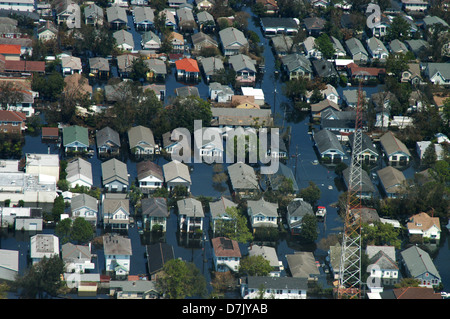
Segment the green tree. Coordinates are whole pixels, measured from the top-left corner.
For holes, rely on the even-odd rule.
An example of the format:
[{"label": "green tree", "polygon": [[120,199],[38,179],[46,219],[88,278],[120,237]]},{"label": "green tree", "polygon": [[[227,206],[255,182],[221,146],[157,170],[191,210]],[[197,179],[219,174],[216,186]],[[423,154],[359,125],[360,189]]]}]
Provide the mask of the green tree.
[{"label": "green tree", "polygon": [[133,61],[130,74],[130,78],[134,80],[134,81],[138,81],[142,79],[145,79],[147,74],[149,71],[149,69],[142,58],[138,58]]},{"label": "green tree", "polygon": [[364,231],[362,234],[362,239],[365,245],[375,245],[379,246],[388,245],[394,246],[398,249],[402,248],[401,247],[401,240],[399,239],[400,233],[399,229],[394,228],[392,224],[384,223],[377,222],[372,225],[363,224]]},{"label": "green tree", "polygon": [[49,258],[45,257],[39,262],[30,267],[23,276],[19,276],[14,283],[14,287],[20,291],[20,295],[24,298],[34,299],[37,298],[42,298],[46,295],[53,297],[57,296],[59,291],[63,287],[63,283],[60,279],[64,272],[64,262],[58,255],[54,255]]},{"label": "green tree", "polygon": [[318,238],[317,221],[316,217],[314,215],[308,214],[302,218],[302,224],[300,234],[301,239],[308,242],[313,242]]},{"label": "green tree", "polygon": [[326,34],[324,33],[315,39],[315,45],[320,52],[322,52],[323,55],[325,59],[330,59],[334,56],[335,52],[335,49],[332,43],[330,37]]},{"label": "green tree", "polygon": [[239,274],[242,276],[267,276],[274,269],[270,265],[269,261],[260,255],[255,255],[253,256],[246,256],[240,260],[239,269]]},{"label": "green tree", "polygon": [[51,100],[56,101],[60,96],[63,90],[65,85],[63,76],[57,71],[53,71],[50,75],[45,75],[35,74],[32,78],[31,86],[32,84],[32,90],[38,92],[42,98]]},{"label": "green tree", "polygon": [[207,126],[211,123],[212,115],[211,108],[210,104],[206,101],[198,97],[194,96],[189,96],[187,97],[180,97],[176,98],[172,105],[168,106],[166,110],[171,114],[170,119],[170,125],[172,129],[179,128],[187,128],[190,132],[194,132],[194,120],[201,120],[203,124]]},{"label": "green tree", "polygon": [[235,240],[241,243],[246,243],[252,240],[253,238],[252,234],[249,229],[247,225],[247,221],[244,215],[239,212],[238,208],[234,207],[229,207],[226,209],[226,213],[229,219],[220,219],[216,221],[215,226],[215,233],[230,239]]},{"label": "green tree", "polygon": [[309,186],[300,190],[299,195],[299,196],[309,203],[314,207],[316,203],[320,198],[321,196],[321,192],[317,185],[313,182],[309,180]]},{"label": "green tree", "polygon": [[73,221],[72,226],[70,232],[70,240],[79,244],[83,244],[87,243],[93,238],[94,234],[93,228],[91,223],[90,223],[83,218],[82,217],[78,217]]},{"label": "green tree", "polygon": [[206,290],[206,283],[205,278],[196,267],[193,263],[189,263],[179,259],[172,259],[164,264],[163,269],[163,275],[159,277],[156,282],[156,285],[166,299],[185,299],[186,297],[201,296],[205,294]]},{"label": "green tree", "polygon": [[436,151],[435,146],[433,142],[432,141],[426,149],[425,149],[422,160],[421,161],[422,166],[428,168],[432,166],[436,163],[437,159]]},{"label": "green tree", "polygon": [[55,228],[55,233],[59,238],[61,243],[63,244],[69,242],[71,238],[72,222],[72,221],[69,217],[58,222]]},{"label": "green tree", "polygon": [[387,31],[386,40],[389,41],[396,39],[403,41],[410,39],[410,27],[408,23],[403,16],[399,15],[396,15],[392,21],[390,26]]},{"label": "green tree", "polygon": [[55,198],[52,210],[52,216],[54,221],[59,221],[60,219],[60,215],[64,213],[65,205],[64,199],[62,195],[59,195],[59,196]]}]

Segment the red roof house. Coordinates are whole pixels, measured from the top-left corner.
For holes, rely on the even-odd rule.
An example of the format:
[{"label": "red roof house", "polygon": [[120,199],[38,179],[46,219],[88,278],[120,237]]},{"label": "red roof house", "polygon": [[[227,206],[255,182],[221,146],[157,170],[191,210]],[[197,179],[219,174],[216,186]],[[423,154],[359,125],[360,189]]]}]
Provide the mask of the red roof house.
[{"label": "red roof house", "polygon": [[193,59],[189,58],[185,58],[175,61],[175,63],[177,71],[177,79],[180,80],[198,80],[199,75],[200,71],[197,61]]},{"label": "red roof house", "polygon": [[373,79],[377,79],[379,78],[386,73],[385,69],[383,68],[369,67],[361,67],[354,63],[351,63],[347,65],[347,69],[349,76],[353,79],[360,79],[365,81],[368,80]]},{"label": "red roof house", "polygon": [[26,114],[22,112],[4,110],[0,110],[0,133],[11,133],[16,134],[20,133],[26,129],[25,123],[26,119]]},{"label": "red roof house", "polygon": [[20,45],[6,44],[0,44],[0,54],[4,56],[5,58],[5,60],[13,60],[17,61],[20,60],[21,51],[21,47]]}]

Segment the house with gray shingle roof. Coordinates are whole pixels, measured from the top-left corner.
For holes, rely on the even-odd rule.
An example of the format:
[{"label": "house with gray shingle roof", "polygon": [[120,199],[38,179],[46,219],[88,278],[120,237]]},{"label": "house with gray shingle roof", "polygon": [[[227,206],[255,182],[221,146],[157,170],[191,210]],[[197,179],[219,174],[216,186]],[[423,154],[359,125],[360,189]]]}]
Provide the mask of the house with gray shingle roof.
[{"label": "house with gray shingle roof", "polygon": [[257,177],[252,167],[242,162],[238,162],[229,166],[227,168],[232,190],[234,194],[244,198],[249,197],[259,192],[259,185]]},{"label": "house with gray shingle roof", "polygon": [[178,21],[178,25],[180,32],[184,33],[185,32],[193,32],[196,28],[197,30],[197,24],[194,17],[192,8],[187,7],[181,7],[176,10],[176,16]]},{"label": "house with gray shingle roof", "polygon": [[172,160],[172,161],[164,165],[163,164],[163,169],[165,181],[168,191],[172,191],[174,187],[178,186],[182,186],[186,187],[189,192],[191,185],[191,179],[188,166],[181,162],[176,160]]},{"label": "house with gray shingle roof", "polygon": [[436,63],[430,62],[432,63],[426,63],[425,66],[424,74],[430,81],[431,82],[435,84],[445,85],[449,85],[450,83],[450,63]]},{"label": "house with gray shingle roof", "polygon": [[159,165],[148,160],[144,161],[141,161],[136,164],[137,172],[137,178],[139,185],[139,187],[143,193],[148,193],[154,190],[163,186],[164,181],[164,177],[162,169]]},{"label": "house with gray shingle roof", "polygon": [[410,50],[414,53],[416,57],[420,57],[424,51],[425,50],[429,48],[429,43],[422,39],[409,39],[411,40],[406,40],[405,43]]},{"label": "house with gray shingle roof", "polygon": [[236,74],[236,84],[243,86],[253,86],[256,80],[256,61],[252,60],[249,56],[242,54],[236,54],[229,57],[229,63]]},{"label": "house with gray shingle roof", "polygon": [[203,231],[203,222],[205,217],[202,204],[199,200],[192,198],[187,198],[177,201],[178,215],[179,228],[181,232],[185,232],[189,233],[198,229]]},{"label": "house with gray shingle roof", "polygon": [[144,32],[142,35],[141,46],[142,44],[143,49],[153,50],[157,51],[160,49],[161,45],[161,40],[159,36],[154,33],[154,32],[149,30],[149,31]]},{"label": "house with gray shingle roof", "polygon": [[200,63],[202,69],[207,83],[211,82],[212,77],[216,75],[220,72],[225,70],[224,65],[222,59],[221,59],[217,57],[209,57],[205,58],[201,58]]},{"label": "house with gray shingle roof", "polygon": [[352,58],[355,62],[367,62],[369,58],[369,55],[367,51],[364,47],[360,40],[356,38],[351,38],[345,41],[345,43],[346,47]]},{"label": "house with gray shingle roof", "polygon": [[104,228],[110,227],[111,229],[124,230],[128,229],[130,221],[130,212],[129,199],[127,194],[121,193],[104,193],[102,199],[101,207],[102,219]]},{"label": "house with gray shingle roof", "polygon": [[67,174],[66,179],[70,184],[70,188],[75,188],[77,185],[87,187],[89,188],[93,186],[93,180],[92,167],[91,163],[82,158],[78,157],[67,164],[66,171]]},{"label": "house with gray shingle roof", "polygon": [[154,154],[156,145],[153,134],[150,128],[139,125],[131,128],[128,130],[128,134],[129,146],[131,152],[135,155],[143,155]]},{"label": "house with gray shingle roof", "polygon": [[93,3],[91,4],[90,4],[84,8],[85,24],[88,24],[96,26],[99,25],[103,25],[104,19],[104,13],[102,8],[98,6],[94,3]]},{"label": "house with gray shingle roof", "polygon": [[131,266],[130,259],[132,255],[132,247],[130,238],[118,235],[109,235],[107,234],[102,237],[103,239],[103,247],[105,258],[105,269],[107,273],[111,273],[115,275],[119,279],[125,278],[129,274]]},{"label": "house with gray shingle roof", "polygon": [[411,154],[405,144],[395,137],[393,133],[389,131],[383,135],[380,139],[380,143],[383,151],[389,163],[390,162],[404,162],[408,163],[411,158]]},{"label": "house with gray shingle roof", "polygon": [[218,43],[209,35],[201,31],[191,35],[191,40],[193,45],[195,49],[199,51],[203,48],[212,47],[216,48],[218,47]]},{"label": "house with gray shingle roof", "polygon": [[129,32],[125,30],[122,29],[117,31],[113,33],[113,37],[115,38],[117,47],[120,49],[130,51],[134,49],[134,42],[133,35]]},{"label": "house with gray shingle roof", "polygon": [[287,213],[286,217],[291,234],[296,234],[301,232],[302,220],[304,216],[309,215],[314,215],[313,207],[307,202],[300,198],[296,198],[290,202],[287,208]]},{"label": "house with gray shingle roof", "polygon": [[98,210],[98,203],[97,199],[87,194],[76,194],[72,197],[70,205],[72,217],[73,220],[79,217],[83,218],[94,226],[98,225],[97,224]]},{"label": "house with gray shingle roof", "polygon": [[403,173],[399,170],[391,166],[386,166],[386,167],[377,171],[377,174],[382,188],[386,197],[391,198],[396,198],[400,196],[403,192],[404,186],[406,179]]},{"label": "house with gray shingle roof", "polygon": [[148,80],[153,80],[162,81],[166,78],[167,72],[167,67],[165,62],[159,59],[150,58],[150,59],[143,60],[149,70],[147,77]]},{"label": "house with gray shingle roof", "polygon": [[[370,178],[368,174],[365,170],[361,170],[361,182],[359,185],[359,191],[357,197],[363,199],[370,199],[374,197],[376,191],[371,179]],[[350,168],[346,168],[343,172],[343,179],[345,184],[347,188],[348,189],[350,181]]]},{"label": "house with gray shingle roof", "polygon": [[330,36],[335,52],[334,55],[336,58],[340,57],[344,57],[348,54],[347,53],[344,48],[344,47],[341,42],[341,41],[336,38],[332,36]]},{"label": "house with gray shingle roof", "polygon": [[216,232],[216,222],[221,219],[223,224],[224,223],[231,221],[231,219],[229,215],[228,217],[227,210],[229,208],[237,208],[237,204],[233,202],[229,199],[225,197],[222,196],[219,200],[212,202],[209,203],[210,210],[212,222],[212,226],[213,234],[217,233]]},{"label": "house with gray shingle roof", "polygon": [[100,130],[96,132],[96,136],[97,148],[99,155],[116,155],[119,153],[121,144],[119,135],[116,131],[109,127],[105,127]]},{"label": "house with gray shingle roof", "polygon": [[166,230],[167,220],[170,214],[167,204],[167,199],[160,197],[150,197],[148,198],[144,198],[141,200],[142,214],[144,226],[146,230],[152,231],[154,228],[154,226],[161,227],[161,229],[164,233]]},{"label": "house with gray shingle roof", "polygon": [[389,55],[389,53],[387,49],[381,40],[375,37],[374,37],[367,39],[367,45],[368,51],[371,56],[372,60],[386,61],[386,60]]},{"label": "house with gray shingle roof", "polygon": [[222,47],[224,55],[227,56],[238,54],[244,49],[248,47],[248,42],[244,35],[242,31],[233,27],[229,27],[219,31],[219,37]]},{"label": "house with gray shingle roof", "polygon": [[199,31],[208,32],[212,32],[214,31],[216,26],[214,18],[209,12],[205,11],[201,11],[197,13],[197,19],[198,23]]},{"label": "house with gray shingle roof", "polygon": [[[371,138],[366,134],[362,132],[362,146],[361,151],[358,155],[360,159],[365,161],[374,162],[378,161],[379,155],[379,153]],[[349,144],[352,149],[353,147],[354,139],[354,135],[353,134],[349,136]]]},{"label": "house with gray shingle roof", "polygon": [[109,77],[110,69],[109,61],[106,58],[102,57],[95,57],[93,58],[89,58],[88,62],[89,62],[90,73],[91,73],[102,79],[106,79]]},{"label": "house with gray shingle roof", "polygon": [[111,28],[118,30],[127,25],[128,21],[126,10],[125,8],[117,6],[111,6],[106,9],[107,21],[109,24]]},{"label": "house with gray shingle roof", "polygon": [[247,200],[247,211],[250,222],[254,232],[259,228],[263,227],[276,228],[278,227],[278,204],[265,201],[264,198],[257,200]]},{"label": "house with gray shingle roof", "polygon": [[126,164],[114,158],[101,164],[102,176],[102,182],[103,186],[107,191],[114,192],[122,192],[127,191],[129,187],[129,183],[128,170]]},{"label": "house with gray shingle roof", "polygon": [[343,148],[338,139],[337,135],[326,129],[322,129],[321,131],[314,133],[314,141],[317,148],[322,159],[329,158],[332,162],[336,160],[341,160],[345,155]]},{"label": "house with gray shingle roof", "polygon": [[390,50],[392,53],[397,55],[400,54],[405,54],[409,51],[406,45],[401,41],[397,39],[395,39],[390,42],[389,41],[389,46]]},{"label": "house with gray shingle roof", "polygon": [[396,252],[394,246],[380,246],[368,245],[366,249],[366,254],[369,259],[369,264],[371,265],[367,270],[372,278],[377,278],[380,280],[374,280],[371,282],[378,282],[379,286],[371,288],[379,289],[385,287],[391,287],[398,283],[400,275],[400,271],[396,261]]},{"label": "house with gray shingle roof", "polygon": [[419,280],[419,286],[424,287],[429,287],[438,286],[441,282],[441,277],[438,271],[429,254],[425,251],[418,247],[414,245],[400,252],[402,263],[409,278],[410,277]]},{"label": "house with gray shingle roof", "polygon": [[308,59],[303,55],[297,53],[293,53],[282,57],[281,58],[283,69],[287,74],[289,76],[289,80],[295,79],[303,77],[311,78],[313,73],[312,69],[312,65],[309,59]]},{"label": "house with gray shingle roof", "polygon": [[154,23],[154,9],[150,7],[146,6],[141,6],[143,7],[136,7],[133,11],[133,18],[136,29],[137,30],[142,31],[146,31],[150,29],[153,25]]}]

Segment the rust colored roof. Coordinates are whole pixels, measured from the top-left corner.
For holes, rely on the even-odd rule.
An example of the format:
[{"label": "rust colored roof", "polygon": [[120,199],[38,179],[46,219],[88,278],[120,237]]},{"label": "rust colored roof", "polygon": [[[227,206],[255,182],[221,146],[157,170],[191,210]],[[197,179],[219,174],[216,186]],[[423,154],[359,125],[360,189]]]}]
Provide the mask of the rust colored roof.
[{"label": "rust colored roof", "polygon": [[377,76],[380,74],[385,73],[385,69],[384,68],[366,67],[361,67],[354,63],[351,63],[347,65],[347,68],[350,69],[352,75],[366,75]]},{"label": "rust colored roof", "polygon": [[401,288],[393,289],[394,294],[397,299],[442,299],[441,295],[437,293],[435,293],[433,288],[421,287],[407,287],[405,288]]},{"label": "rust colored roof", "polygon": [[45,71],[45,61],[24,61],[26,60],[16,61],[6,60],[5,63],[5,71],[10,71],[31,72],[39,72],[44,73]]},{"label": "rust colored roof", "polygon": [[59,136],[59,129],[56,127],[42,127],[42,136],[53,136],[55,137]]},{"label": "rust colored roof", "polygon": [[222,257],[241,257],[241,253],[237,241],[233,240],[223,237],[216,237],[211,240],[212,242],[213,247],[215,256]]},{"label": "rust colored roof", "polygon": [[0,54],[16,54],[20,55],[21,53],[21,47],[20,45],[4,44],[0,44]]},{"label": "rust colored roof", "polygon": [[4,110],[0,110],[0,120],[3,121],[24,121],[26,120],[26,116],[25,113],[21,112]]},{"label": "rust colored roof", "polygon": [[189,58],[185,58],[183,59],[175,61],[177,70],[184,70],[187,72],[200,72],[197,61],[193,59]]}]

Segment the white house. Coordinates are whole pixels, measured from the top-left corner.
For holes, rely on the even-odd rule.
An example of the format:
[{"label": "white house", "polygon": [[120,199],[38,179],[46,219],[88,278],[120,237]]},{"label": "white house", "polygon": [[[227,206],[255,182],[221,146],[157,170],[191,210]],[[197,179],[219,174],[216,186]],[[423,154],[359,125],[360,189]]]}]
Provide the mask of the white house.
[{"label": "white house", "polygon": [[104,228],[109,227],[114,230],[115,229],[120,230],[124,230],[128,229],[129,224],[130,220],[129,201],[127,194],[119,193],[104,193],[102,200],[102,212],[103,222]]},{"label": "white house", "polygon": [[66,171],[67,174],[66,179],[69,183],[71,188],[75,188],[77,185],[86,187],[91,188],[93,185],[92,164],[84,159],[79,157],[76,159],[71,161],[67,164]]},{"label": "white house", "polygon": [[253,229],[260,227],[278,227],[278,204],[267,202],[263,199],[257,200],[247,200],[248,208],[248,214],[250,221],[250,223]]},{"label": "white house", "polygon": [[14,282],[19,272],[19,251],[15,250],[0,249],[0,280],[4,280]]},{"label": "white house", "polygon": [[179,226],[180,230],[187,233],[192,232],[196,230],[203,230],[204,217],[205,217],[203,209],[201,202],[193,198],[187,198],[177,201]]},{"label": "white house", "polygon": [[308,284],[306,278],[282,277],[258,276],[247,276],[241,283],[241,295],[243,299],[260,299],[261,297],[265,299],[307,299],[307,289]]},{"label": "white house", "polygon": [[84,273],[88,270],[94,270],[96,265],[92,262],[91,245],[75,245],[71,243],[67,243],[61,246],[61,252],[62,258],[65,264],[65,269],[67,273]]},{"label": "white house", "polygon": [[255,245],[251,245],[248,250],[249,250],[249,256],[262,256],[265,260],[269,261],[270,266],[272,267],[272,271],[268,275],[274,277],[279,277],[281,276],[281,272],[283,269],[283,263],[278,258],[277,253],[274,247],[266,246]]},{"label": "white house", "polygon": [[440,240],[441,229],[440,222],[438,217],[432,217],[426,213],[423,212],[412,216],[407,224],[407,228],[410,235],[419,235],[423,238],[427,238],[435,240]]},{"label": "white house", "polygon": [[105,257],[105,270],[117,276],[122,277],[128,275],[130,271],[131,262],[130,261],[132,253],[131,239],[118,235],[103,235],[103,245]]},{"label": "white house", "polygon": [[161,167],[158,165],[150,161],[141,161],[136,164],[137,172],[137,176],[139,187],[142,191],[146,193],[152,190],[162,187],[164,182],[164,175]]},{"label": "white house", "polygon": [[94,226],[98,225],[97,224],[98,210],[98,203],[97,199],[87,194],[76,194],[72,197],[70,205],[71,205],[72,219],[75,219],[79,217],[83,218]]},{"label": "white house", "polygon": [[368,245],[366,248],[366,254],[369,260],[369,266],[367,267],[367,271],[370,275],[370,279],[368,280],[369,286],[371,292],[382,292],[385,287],[391,287],[398,283],[400,271],[396,261],[396,252],[394,246],[382,246]]},{"label": "white house", "polygon": [[215,270],[219,272],[223,272],[230,271],[235,272],[239,270],[240,261],[241,257],[241,253],[239,247],[238,242],[224,237],[216,237],[211,240],[213,248],[213,258]]},{"label": "white house", "polygon": [[44,257],[49,258],[55,255],[59,256],[59,237],[49,234],[36,234],[30,238],[30,256],[33,264],[40,262]]}]

